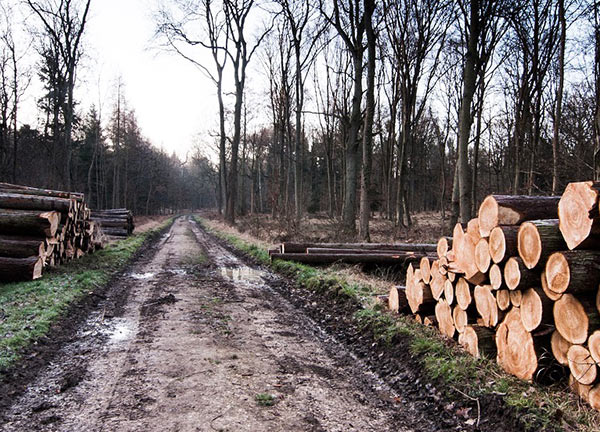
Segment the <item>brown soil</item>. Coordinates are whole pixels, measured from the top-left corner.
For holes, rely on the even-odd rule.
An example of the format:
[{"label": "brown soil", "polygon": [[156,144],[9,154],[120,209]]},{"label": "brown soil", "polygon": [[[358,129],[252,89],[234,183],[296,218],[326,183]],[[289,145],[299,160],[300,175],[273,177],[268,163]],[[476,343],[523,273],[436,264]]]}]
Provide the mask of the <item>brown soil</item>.
[{"label": "brown soil", "polygon": [[[33,351],[0,388],[0,431],[386,431],[475,430],[476,409],[473,401],[445,401],[435,386],[421,379],[418,363],[399,344],[396,350],[385,350],[348,322],[353,308],[296,288],[290,282],[252,264],[207,234],[189,218],[178,218],[170,230],[101,295],[105,299],[72,312],[74,316],[90,309],[83,321],[72,320],[38,351]],[[515,430],[495,401],[482,401],[481,430]]]}]

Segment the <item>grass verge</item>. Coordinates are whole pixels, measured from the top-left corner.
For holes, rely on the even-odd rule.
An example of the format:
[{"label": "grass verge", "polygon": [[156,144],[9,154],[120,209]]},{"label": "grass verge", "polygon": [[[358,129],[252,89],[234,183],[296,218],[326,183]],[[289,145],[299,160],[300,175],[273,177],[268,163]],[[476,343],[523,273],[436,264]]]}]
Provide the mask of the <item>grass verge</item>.
[{"label": "grass verge", "polygon": [[0,284],[0,375],[17,362],[23,350],[39,339],[47,335],[53,323],[62,317],[75,302],[108,283],[115,273],[122,270],[149,237],[172,223],[172,218],[159,227],[111,244],[104,249],[48,271],[40,280],[5,284]]},{"label": "grass verge", "polygon": [[271,263],[267,250],[249,241],[217,229],[210,221],[196,217],[197,221],[208,231],[277,272],[293,279],[298,286],[350,302],[357,307],[352,319],[364,332],[370,332],[375,340],[386,345],[402,343],[418,361],[425,375],[433,382],[441,383],[446,397],[451,399],[461,397],[483,404],[485,400],[499,399],[514,412],[525,429],[531,431],[577,431],[588,432],[597,431],[600,424],[600,414],[582,402],[561,383],[550,386],[529,383],[504,373],[493,359],[484,358],[476,359],[460,349],[458,345],[442,337],[436,330],[417,323],[409,316],[389,314],[375,299],[376,292],[372,286],[346,281],[339,273],[323,268],[316,268],[298,263],[276,260]]}]

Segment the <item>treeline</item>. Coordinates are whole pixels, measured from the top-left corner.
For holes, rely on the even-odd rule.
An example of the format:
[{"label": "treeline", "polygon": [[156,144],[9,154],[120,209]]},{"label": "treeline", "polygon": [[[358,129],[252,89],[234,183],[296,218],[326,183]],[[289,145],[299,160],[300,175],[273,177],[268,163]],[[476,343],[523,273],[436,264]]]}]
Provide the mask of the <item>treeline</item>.
[{"label": "treeline", "polygon": [[[182,163],[175,154],[170,155],[152,145],[144,136],[138,125],[134,110],[128,109],[120,81],[115,88],[116,97],[107,122],[101,122],[101,113],[94,107],[83,113],[78,112],[76,77],[83,53],[82,41],[88,17],[91,1],[61,1],[43,0],[25,2],[26,11],[38,21],[31,31],[31,46],[26,46],[27,40],[15,36],[16,9],[2,5],[0,11],[0,180],[39,187],[84,192],[89,206],[96,209],[128,207],[136,214],[155,214],[179,209],[215,206],[215,192],[205,186],[215,183],[213,165],[199,152]],[[20,103],[35,70],[44,87],[44,93],[37,96],[39,127],[33,128],[29,125],[19,126]],[[24,52],[28,55],[35,53],[37,58],[34,69],[26,66]]]},{"label": "treeline", "polygon": [[[218,127],[220,206],[232,224],[237,212],[266,212],[294,221],[307,211],[324,211],[339,218],[350,235],[355,232],[357,218],[361,237],[369,238],[368,217],[375,210],[400,225],[409,225],[414,211],[439,209],[451,221],[468,221],[482,197],[491,192],[538,194],[559,194],[568,181],[597,177],[600,160],[600,23],[598,2],[579,0],[372,0],[309,1],[203,0],[194,3],[171,0],[157,13],[157,32],[163,43],[193,62],[214,82],[220,109],[220,122]],[[245,107],[266,100],[259,121],[255,109],[248,117]],[[245,88],[249,69],[252,77],[252,88]]]}]

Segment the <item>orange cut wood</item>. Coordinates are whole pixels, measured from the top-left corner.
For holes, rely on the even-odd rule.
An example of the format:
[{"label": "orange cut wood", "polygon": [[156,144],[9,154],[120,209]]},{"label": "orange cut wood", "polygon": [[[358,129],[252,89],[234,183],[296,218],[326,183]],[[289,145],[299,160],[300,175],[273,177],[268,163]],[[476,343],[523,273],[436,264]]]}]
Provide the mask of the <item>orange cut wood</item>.
[{"label": "orange cut wood", "polygon": [[522,196],[524,195],[489,195],[483,201],[479,209],[478,217],[481,237],[488,237],[492,229],[499,225],[517,225],[528,220],[556,218],[558,213],[558,204],[560,197]]},{"label": "orange cut wood", "polygon": [[591,356],[589,351],[584,347],[580,345],[572,345],[569,349],[567,356],[570,371],[574,378],[580,383],[584,385],[591,385],[596,381],[597,375],[597,370],[596,363]]},{"label": "orange cut wood", "polygon": [[505,371],[525,380],[531,381],[538,367],[538,360],[532,335],[523,327],[519,308],[513,308],[507,314],[504,320],[498,327],[496,334],[496,343],[498,352],[497,357],[497,362]]},{"label": "orange cut wood", "polygon": [[560,333],[562,337],[572,344],[584,344],[588,339],[589,317],[584,307],[572,294],[564,294],[559,300],[554,303],[553,314],[556,328]]},{"label": "orange cut wood", "polygon": [[562,337],[558,331],[554,330],[551,337],[551,348],[553,355],[559,364],[566,366],[568,365],[568,360],[567,355],[568,351],[572,344]]},{"label": "orange cut wood", "polygon": [[499,264],[505,261],[512,256],[516,255],[518,251],[517,245],[518,243],[517,239],[519,227],[517,226],[498,226],[492,229],[488,242],[490,257],[494,263]]},{"label": "orange cut wood", "polygon": [[454,336],[456,330],[455,328],[450,305],[447,303],[445,299],[440,299],[437,303],[435,307],[435,315],[438,321],[439,328],[442,334],[443,334],[450,338]]},{"label": "orange cut wood", "polygon": [[491,264],[491,259],[489,249],[488,241],[482,237],[476,245],[475,250],[475,262],[478,270],[482,273],[487,273]]},{"label": "orange cut wood", "polygon": [[599,232],[598,219],[598,194],[600,183],[589,181],[584,182],[569,183],[565,189],[558,205],[559,228],[569,249],[573,249],[587,239],[592,235],[596,236]]}]

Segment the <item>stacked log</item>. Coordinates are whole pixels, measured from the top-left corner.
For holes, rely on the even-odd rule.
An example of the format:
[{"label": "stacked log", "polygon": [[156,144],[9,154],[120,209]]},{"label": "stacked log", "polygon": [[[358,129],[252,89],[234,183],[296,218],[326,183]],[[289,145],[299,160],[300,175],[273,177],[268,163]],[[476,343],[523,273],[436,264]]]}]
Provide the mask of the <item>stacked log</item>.
[{"label": "stacked log", "polygon": [[455,339],[469,352],[475,356],[487,355],[495,358],[506,371],[524,380],[533,380],[543,363],[551,361],[567,367],[571,388],[594,407],[600,410],[600,247],[600,182],[571,183],[561,197],[546,197],[491,195],[482,202],[478,216],[465,226],[458,224],[454,227],[452,242],[445,238],[439,240],[435,258],[428,256],[417,264],[413,263],[406,274],[406,294],[411,312],[419,322],[433,311],[436,324],[442,334]]},{"label": "stacked log", "polygon": [[[419,244],[403,243],[399,244],[369,243],[293,243],[285,242],[268,251],[272,260],[278,259],[316,265],[339,263],[350,264],[370,264],[380,266],[400,266],[419,262],[425,258],[434,256],[437,246],[436,244]],[[429,280],[429,268],[425,276]]]},{"label": "stacked log", "polygon": [[101,227],[104,234],[110,237],[115,237],[119,238],[126,237],[132,234],[135,227],[132,213],[130,210],[123,208],[118,209],[96,210],[91,210],[91,220]]},{"label": "stacked log", "polygon": [[83,194],[35,188],[5,183],[0,183],[0,281],[31,280],[41,277],[45,267],[56,265],[81,256],[102,247],[102,235],[98,227],[90,218],[90,212],[86,205]]}]

